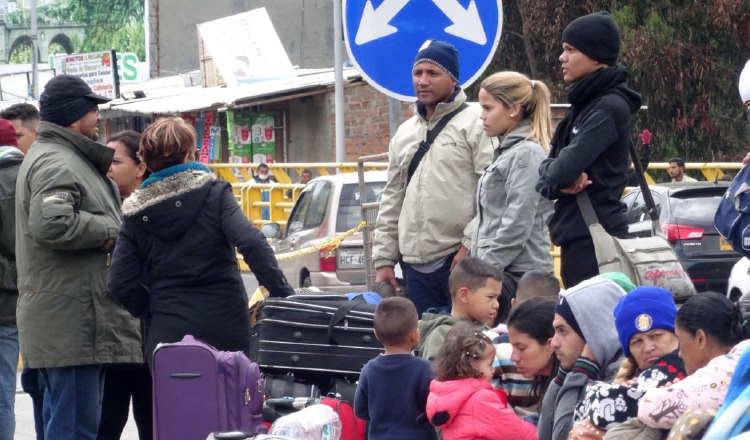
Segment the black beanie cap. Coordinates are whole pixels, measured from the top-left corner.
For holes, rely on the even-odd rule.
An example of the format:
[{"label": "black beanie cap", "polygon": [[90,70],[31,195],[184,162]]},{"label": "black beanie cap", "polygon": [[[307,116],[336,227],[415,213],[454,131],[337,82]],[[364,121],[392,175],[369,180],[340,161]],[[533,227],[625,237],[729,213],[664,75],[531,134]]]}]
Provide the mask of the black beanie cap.
[{"label": "black beanie cap", "polygon": [[563,30],[562,42],[567,43],[594,60],[612,66],[617,62],[621,44],[621,38],[619,30],[611,15],[607,12],[603,11],[585,15],[574,20]]}]

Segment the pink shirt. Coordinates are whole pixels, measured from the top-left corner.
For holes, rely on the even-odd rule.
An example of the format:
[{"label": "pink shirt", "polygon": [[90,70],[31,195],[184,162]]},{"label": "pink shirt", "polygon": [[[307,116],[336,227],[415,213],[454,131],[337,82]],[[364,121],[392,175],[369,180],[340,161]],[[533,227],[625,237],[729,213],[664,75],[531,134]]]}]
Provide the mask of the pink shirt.
[{"label": "pink shirt", "polygon": [[671,386],[651,389],[647,391],[639,402],[638,419],[647,426],[662,429],[671,429],[677,419],[688,409],[719,409],[723,402],[737,363],[745,348],[750,344],[750,340],[745,340],[733,347],[728,354],[714,358],[705,366],[683,380]]}]

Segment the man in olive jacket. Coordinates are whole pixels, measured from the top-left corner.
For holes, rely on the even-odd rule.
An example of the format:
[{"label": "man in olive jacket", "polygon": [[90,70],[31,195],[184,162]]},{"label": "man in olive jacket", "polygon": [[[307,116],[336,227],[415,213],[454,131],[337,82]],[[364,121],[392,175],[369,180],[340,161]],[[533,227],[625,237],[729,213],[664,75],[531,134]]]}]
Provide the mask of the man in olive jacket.
[{"label": "man in olive jacket", "polygon": [[106,289],[109,260],[121,220],[117,186],[106,175],[115,151],[96,142],[99,118],[97,105],[109,100],[93,93],[86,83],[76,77],[61,75],[50,80],[40,98],[41,120],[38,126],[38,139],[22,163],[16,187],[16,243],[19,295],[17,313],[20,349],[27,367],[39,368],[46,395],[44,401],[45,437],[52,439],[96,439],[100,416],[104,363],[143,363],[139,322],[112,300]]}]

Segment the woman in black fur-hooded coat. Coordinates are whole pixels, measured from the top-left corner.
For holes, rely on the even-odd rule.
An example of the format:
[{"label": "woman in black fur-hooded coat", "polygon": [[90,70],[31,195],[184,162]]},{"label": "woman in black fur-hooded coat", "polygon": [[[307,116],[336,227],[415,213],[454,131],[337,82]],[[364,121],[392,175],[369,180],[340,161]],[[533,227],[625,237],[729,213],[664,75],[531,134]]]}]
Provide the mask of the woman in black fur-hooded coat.
[{"label": "woman in black fur-hooded coat", "polygon": [[249,341],[247,298],[237,263],[235,248],[241,253],[260,283],[268,289],[272,296],[287,296],[293,292],[279,268],[272,250],[263,236],[242,213],[227,182],[217,180],[207,167],[194,161],[196,140],[194,129],[180,118],[165,118],[157,121],[145,130],[142,137],[139,154],[152,174],[134,194],[123,202],[124,220],[118,236],[109,277],[109,291],[133,316],[147,320],[146,352],[149,363],[156,344],[180,341],[188,333],[222,350],[247,352]]}]

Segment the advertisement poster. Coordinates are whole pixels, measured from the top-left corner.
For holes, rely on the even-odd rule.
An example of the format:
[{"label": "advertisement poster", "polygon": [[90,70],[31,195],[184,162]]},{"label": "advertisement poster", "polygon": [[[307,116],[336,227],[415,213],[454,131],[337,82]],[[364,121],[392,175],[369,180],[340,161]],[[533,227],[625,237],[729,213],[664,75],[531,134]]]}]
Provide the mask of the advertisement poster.
[{"label": "advertisement poster", "polygon": [[119,81],[118,77],[116,56],[115,51],[107,51],[103,52],[99,52],[79,54],[59,55],[54,57],[54,64],[57,74],[65,74],[79,77],[87,83],[94,93],[103,96],[114,99],[119,97]]},{"label": "advertisement poster", "polygon": [[227,125],[229,158],[230,163],[247,163],[251,162],[252,154],[252,130],[254,120],[257,114],[242,112],[229,111],[227,114]]},{"label": "advertisement poster", "polygon": [[196,147],[200,152],[202,145],[203,133],[205,121],[204,117],[200,116],[193,118],[194,127],[196,134]]},{"label": "advertisement poster", "polygon": [[274,124],[274,113],[256,113],[252,126],[252,161],[255,163],[271,163],[275,162],[276,156],[276,150]]},{"label": "advertisement poster", "polygon": [[265,8],[260,8],[254,10],[199,24],[198,31],[219,72],[227,85],[236,85],[276,78],[288,78],[296,75],[294,69]]},{"label": "advertisement poster", "polygon": [[213,113],[210,112],[206,114],[201,138],[202,138],[200,153],[200,162],[205,164],[209,162],[209,154],[211,146],[211,129],[213,122]]},{"label": "advertisement poster", "polygon": [[210,140],[209,161],[213,162],[221,160],[220,148],[221,144],[221,127],[215,126],[210,127]]}]

